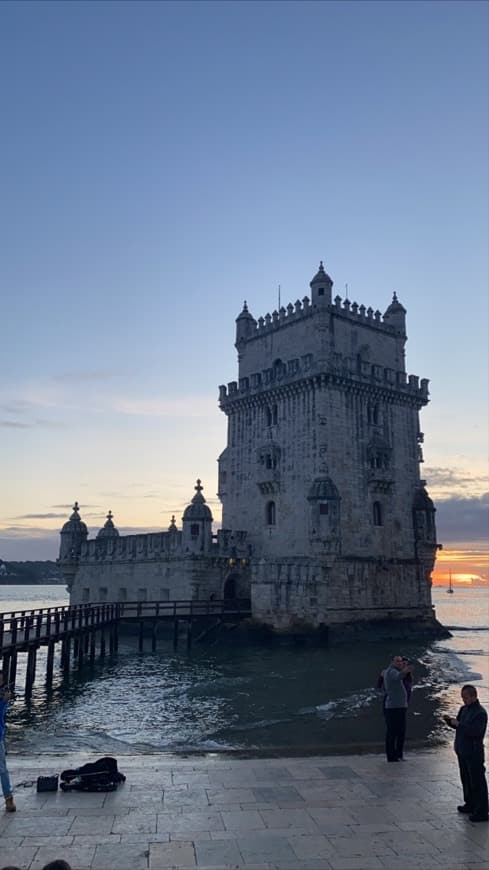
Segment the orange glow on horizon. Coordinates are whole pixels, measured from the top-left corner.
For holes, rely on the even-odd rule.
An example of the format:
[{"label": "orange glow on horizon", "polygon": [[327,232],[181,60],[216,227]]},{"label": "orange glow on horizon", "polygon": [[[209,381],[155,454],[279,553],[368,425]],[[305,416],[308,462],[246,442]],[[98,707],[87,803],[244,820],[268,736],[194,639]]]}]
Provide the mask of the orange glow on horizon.
[{"label": "orange glow on horizon", "polygon": [[434,571],[432,573],[433,586],[447,586],[451,572],[453,585],[470,585],[473,579],[475,586],[489,586],[489,559],[488,546],[486,541],[463,543],[453,543],[451,548],[446,548],[438,552]]}]

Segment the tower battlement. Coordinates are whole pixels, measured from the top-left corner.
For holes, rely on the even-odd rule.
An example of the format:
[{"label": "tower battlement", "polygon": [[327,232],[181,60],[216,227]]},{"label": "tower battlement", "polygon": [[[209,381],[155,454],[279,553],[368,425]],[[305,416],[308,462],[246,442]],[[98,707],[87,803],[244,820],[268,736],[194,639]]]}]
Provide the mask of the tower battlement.
[{"label": "tower battlement", "polygon": [[328,366],[323,368],[320,361],[312,354],[305,354],[251,374],[219,387],[219,406],[224,410],[233,402],[264,392],[280,388],[310,379],[321,379],[325,384],[341,381],[345,387],[350,383],[351,387],[360,386],[367,392],[385,390],[387,399],[389,393],[401,394],[407,399],[412,399],[420,408],[429,401],[428,380],[412,374],[407,375],[404,371],[399,371],[350,356],[334,353]]}]

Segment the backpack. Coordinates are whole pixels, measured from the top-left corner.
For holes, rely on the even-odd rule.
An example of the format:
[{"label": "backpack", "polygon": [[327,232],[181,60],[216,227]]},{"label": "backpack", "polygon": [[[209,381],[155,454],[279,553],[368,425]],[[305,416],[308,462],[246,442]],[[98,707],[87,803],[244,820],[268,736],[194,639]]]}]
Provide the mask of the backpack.
[{"label": "backpack", "polygon": [[71,791],[71,790],[92,792],[109,791],[113,791],[117,789],[119,783],[125,782],[126,778],[123,774],[118,771],[117,760],[112,757],[103,757],[92,763],[87,763],[78,768],[65,770],[60,775],[61,782],[59,787],[64,791]]}]

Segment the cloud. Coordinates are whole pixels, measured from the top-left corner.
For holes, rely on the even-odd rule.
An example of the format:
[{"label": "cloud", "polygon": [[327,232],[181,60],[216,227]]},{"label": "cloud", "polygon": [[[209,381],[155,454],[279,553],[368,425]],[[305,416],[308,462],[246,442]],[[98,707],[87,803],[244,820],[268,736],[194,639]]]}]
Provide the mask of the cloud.
[{"label": "cloud", "polygon": [[426,479],[431,495],[438,499],[452,498],[458,495],[464,496],[467,490],[470,494],[479,493],[483,493],[487,486],[487,476],[476,475],[461,469],[444,467],[425,467],[423,470],[423,475]]},{"label": "cloud", "polygon": [[0,427],[5,428],[26,429],[33,428],[35,424],[33,423],[25,423],[16,421],[0,420]]},{"label": "cloud", "polygon": [[83,371],[65,372],[52,377],[54,381],[64,383],[76,383],[83,382],[104,381],[111,378],[124,377],[129,377],[130,371],[106,369],[108,370]]},{"label": "cloud", "polygon": [[164,418],[169,417],[173,418],[178,417],[185,418],[206,417],[215,414],[216,397],[192,396],[183,396],[169,399],[154,398],[142,399],[127,397],[120,397],[113,399],[112,404],[113,409],[120,413],[133,416]]},{"label": "cloud", "polygon": [[[51,507],[54,509],[60,509],[73,510],[73,503],[68,503],[70,504],[62,504],[52,505]],[[87,504],[86,506],[84,503],[83,508],[86,509],[101,509],[99,506]]]},{"label": "cloud", "polygon": [[456,496],[441,500],[435,504],[437,508],[436,520],[438,536],[441,541],[445,540],[452,542],[460,541],[467,542],[480,542],[482,547],[487,547],[489,542],[489,492],[479,497],[470,497]]},{"label": "cloud", "polygon": [[53,518],[60,519],[65,518],[65,514],[55,513],[41,513],[39,514],[29,514],[13,517],[13,520],[32,519],[55,519]]}]

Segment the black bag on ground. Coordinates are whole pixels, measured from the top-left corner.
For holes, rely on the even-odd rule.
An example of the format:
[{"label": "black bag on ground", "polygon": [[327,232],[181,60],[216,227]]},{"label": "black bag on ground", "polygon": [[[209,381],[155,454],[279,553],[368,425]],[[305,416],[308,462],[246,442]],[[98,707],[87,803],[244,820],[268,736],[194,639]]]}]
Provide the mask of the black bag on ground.
[{"label": "black bag on ground", "polygon": [[60,788],[64,791],[78,790],[81,791],[113,791],[117,788],[118,784],[125,781],[126,777],[118,771],[117,760],[112,757],[103,757],[94,762],[85,764],[78,768],[65,770],[60,774],[61,782]]},{"label": "black bag on ground", "polygon": [[53,775],[51,776],[39,776],[37,779],[37,792],[54,792],[58,790],[58,775]]}]

